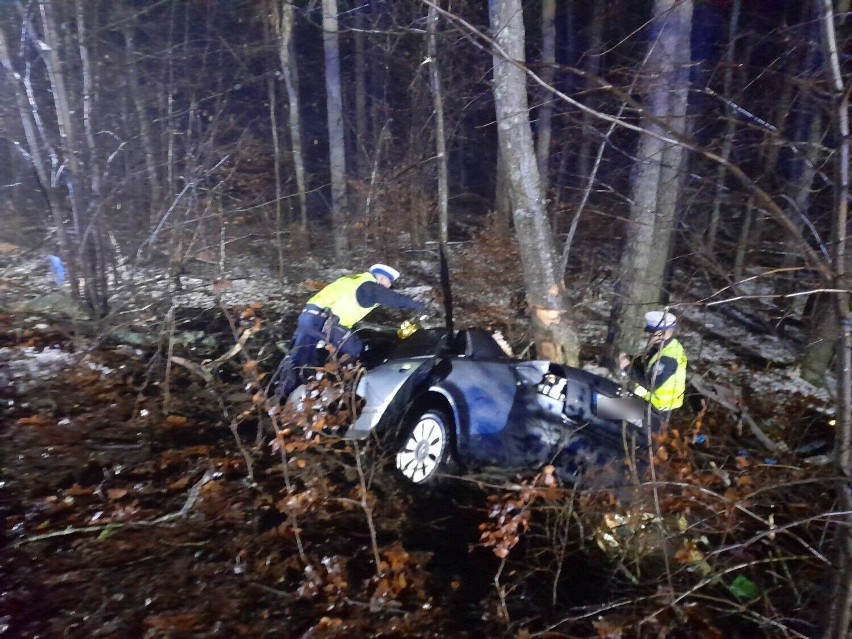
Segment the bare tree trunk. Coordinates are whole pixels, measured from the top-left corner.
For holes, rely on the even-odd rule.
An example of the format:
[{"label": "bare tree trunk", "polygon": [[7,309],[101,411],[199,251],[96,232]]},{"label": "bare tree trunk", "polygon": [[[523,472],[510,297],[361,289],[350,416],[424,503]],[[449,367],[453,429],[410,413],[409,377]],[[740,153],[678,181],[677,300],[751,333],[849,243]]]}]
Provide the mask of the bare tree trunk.
[{"label": "bare tree trunk", "polygon": [[71,105],[71,96],[67,86],[60,53],[64,48],[58,35],[55,8],[52,0],[39,0],[39,7],[44,33],[44,47],[42,54],[50,81],[64,161],[68,163],[69,170],[64,180],[68,193],[75,233],[76,253],[71,259],[79,261],[85,284],[85,301],[91,309],[103,315],[107,309],[107,291],[102,289],[103,279],[100,275],[100,268],[96,243],[97,233],[89,226],[98,220],[90,220],[83,208],[82,197],[84,191],[76,128],[73,118],[75,112]]},{"label": "bare tree trunk", "polygon": [[563,225],[562,220],[562,202],[567,186],[570,182],[567,170],[572,142],[570,136],[566,134],[562,136],[563,140],[559,147],[558,155],[559,159],[558,165],[554,175],[557,186],[554,190],[554,199],[552,207],[554,214],[552,220],[552,227],[555,234],[559,234]]},{"label": "bare tree trunk", "polygon": [[[728,44],[722,59],[724,65],[723,78],[723,96],[729,100],[733,99],[731,95],[733,83],[733,63],[736,58],[735,49],[741,5],[741,0],[734,0],[729,21],[728,38]],[[707,233],[707,250],[712,253],[714,249],[724,195],[726,191],[725,184],[727,168],[723,162],[717,166],[716,190]],[[730,159],[736,128],[736,111],[730,102],[725,104],[726,126],[720,157],[726,162]]]},{"label": "bare tree trunk", "polygon": [[[552,119],[554,107],[554,99],[550,91],[541,91],[541,103],[537,112],[537,129],[536,154],[543,196],[547,197],[549,186],[549,165],[552,134]],[[542,47],[542,70],[540,74],[542,81],[549,85],[553,84],[555,76],[555,26],[556,0],[543,0],[542,5],[541,25]]]},{"label": "bare tree trunk", "polygon": [[84,6],[82,0],[75,0],[75,7],[79,54],[81,59],[81,70],[83,78],[83,92],[82,96],[83,108],[83,126],[88,152],[88,166],[91,178],[91,191],[94,202],[100,198],[100,167],[99,156],[95,141],[93,126],[94,78],[89,52]]},{"label": "bare tree trunk", "polygon": [[[817,294],[814,313],[810,316],[809,327],[804,346],[797,359],[798,364],[805,379],[816,386],[821,387],[825,386],[825,373],[830,366],[835,351],[836,339],[839,328],[839,317],[836,312],[834,299],[823,299],[822,294]],[[813,113],[809,124],[808,141],[802,157],[797,160],[801,167],[799,178],[793,185],[793,197],[788,200],[793,210],[791,216],[802,230],[809,225],[811,192],[816,175],[823,135],[823,119],[819,113]],[[786,250],[782,264],[788,268],[800,264],[800,257],[793,247],[794,241],[788,238],[785,242]],[[797,284],[794,279],[781,289],[788,293],[795,292]],[[831,232],[833,241],[835,238],[835,228]]]},{"label": "bare tree trunk", "polygon": [[[386,32],[373,41],[373,53],[369,58],[369,72],[368,77],[371,96],[369,115],[370,115],[370,129],[373,137],[372,142],[375,148],[384,141],[383,135],[387,123],[388,89],[387,59],[392,48],[390,44],[391,38],[390,34]],[[384,11],[379,7],[383,4],[382,0],[368,0],[371,15],[381,15]],[[374,148],[369,150],[374,158],[378,157],[380,153]],[[377,26],[381,27],[381,23]]]},{"label": "bare tree trunk", "polygon": [[[169,273],[176,291],[182,288],[180,279],[185,261],[188,259],[189,249],[195,238],[187,242],[184,236],[184,219],[197,202],[196,181],[195,175],[199,172],[200,159],[198,149],[200,145],[201,127],[199,120],[199,102],[198,89],[194,86],[188,97],[188,103],[185,129],[180,137],[183,141],[182,156],[183,179],[185,183],[179,194],[173,194],[174,200],[158,221],[157,230],[160,228],[171,210],[171,231],[168,242]],[[186,4],[184,16],[183,51],[188,54],[191,49],[191,5]],[[202,72],[206,72],[210,46],[206,43],[200,55],[199,66]],[[156,228],[148,241],[152,246],[156,239]],[[210,21],[210,13],[206,18]]]},{"label": "bare tree trunk", "polygon": [[733,267],[733,281],[740,282],[743,278],[746,262],[746,258],[752,237],[751,230],[754,222],[755,214],[753,199],[748,198],[743,215],[740,231],[740,235],[737,244]]},{"label": "bare tree trunk", "polygon": [[0,28],[0,67],[6,70],[8,82],[12,87],[16,99],[18,114],[21,120],[27,149],[26,154],[33,170],[40,188],[45,197],[57,235],[59,255],[65,264],[73,296],[79,300],[78,271],[73,246],[66,230],[65,210],[60,197],[53,185],[49,168],[42,145],[44,138],[34,115],[34,105],[29,102],[26,79],[14,68],[4,29]]},{"label": "bare tree trunk", "polygon": [[830,368],[836,349],[839,324],[835,295],[819,292],[811,295],[808,302],[813,304],[812,310],[803,318],[808,329],[798,362],[802,378],[817,387],[825,387],[825,374]]},{"label": "bare tree trunk", "polygon": [[[104,239],[104,225],[102,217],[101,168],[98,148],[95,139],[93,119],[93,106],[95,101],[96,79],[89,50],[87,22],[82,0],[75,0],[75,14],[77,30],[77,42],[80,57],[83,89],[82,96],[82,112],[83,128],[87,150],[87,160],[86,165],[89,175],[89,188],[86,218],[90,222],[95,265],[94,276],[97,282],[96,289],[100,291],[101,312],[106,312],[106,298],[108,289],[106,257],[104,253],[107,243]],[[86,245],[87,241],[85,236],[80,244]],[[88,228],[84,233],[89,234]]]},{"label": "bare tree trunk", "polygon": [[292,148],[294,169],[297,187],[302,227],[308,237],[308,222],[306,196],[306,175],[302,142],[297,58],[293,53],[293,30],[295,22],[294,9],[292,0],[281,0],[280,9],[280,15],[276,21],[277,32],[279,37],[278,53],[287,95],[289,110],[288,114],[290,139]]},{"label": "bare tree trunk", "polygon": [[495,212],[499,226],[507,231],[509,230],[512,214],[512,204],[508,173],[502,151],[498,148],[496,156],[495,185]]},{"label": "bare tree trunk", "polygon": [[[176,157],[175,152],[177,132],[174,117],[174,100],[177,89],[175,82],[175,73],[174,54],[167,57],[166,103],[164,113],[164,126],[166,157],[166,198],[171,198],[176,191]],[[178,5],[173,3],[170,12],[167,44],[170,50],[175,46],[175,31]]]},{"label": "bare tree trunk", "polygon": [[[646,277],[650,284],[662,289],[672,249],[672,241],[676,231],[679,205],[685,171],[686,152],[682,145],[676,142],[665,145],[663,150],[655,225],[655,249],[651,254]],[[687,115],[691,56],[692,0],[676,2],[671,14],[666,16],[666,28],[671,31],[660,42],[671,62],[670,80],[668,84],[668,127],[682,139],[687,129]],[[663,291],[664,301],[659,290],[656,296],[647,300],[651,302],[667,301],[669,291]]]},{"label": "bare tree trunk", "polygon": [[[764,158],[764,175],[774,175],[778,169],[778,159],[782,146],[779,142],[776,131],[784,131],[786,119],[791,110],[795,82],[786,82],[783,86],[779,98],[775,100],[770,132],[765,135],[761,145],[761,153]],[[787,72],[795,74],[795,71],[790,70]]]},{"label": "bare tree trunk", "polygon": [[148,220],[155,220],[162,202],[155,146],[151,130],[150,119],[143,97],[143,89],[140,85],[138,63],[134,44],[133,23],[129,18],[123,25],[123,31],[127,56],[127,76],[132,101],[136,112],[139,129],[140,139],[144,153],[148,188]]},{"label": "bare tree trunk", "polygon": [[[639,163],[635,168],[631,210],[620,263],[620,274],[615,291],[610,322],[610,332],[606,341],[612,345],[613,355],[622,352],[637,353],[643,328],[642,314],[647,310],[642,304],[657,299],[660,289],[647,280],[645,274],[651,259],[651,253],[655,248],[655,216],[660,170],[663,142],[653,135],[641,135],[637,154]],[[648,130],[660,132],[654,124],[645,124]]]},{"label": "bare tree trunk", "polygon": [[680,175],[683,153],[681,145],[665,143],[659,138],[667,132],[657,123],[665,122],[669,128],[679,134],[684,133],[688,70],[689,43],[692,11],[692,0],[655,0],[652,25],[655,36],[650,42],[646,68],[649,79],[647,95],[647,110],[651,117],[643,119],[643,128],[651,133],[641,134],[637,154],[639,163],[635,170],[631,211],[620,268],[620,273],[608,340],[615,352],[637,352],[642,336],[644,313],[650,305],[658,304],[668,255],[680,186]]},{"label": "bare tree trunk", "polygon": [[436,6],[430,6],[427,20],[428,42],[428,55],[430,62],[430,85],[432,93],[435,118],[435,130],[438,194],[439,237],[441,244],[446,245],[448,238],[448,173],[443,101],[436,35],[438,24],[438,15]]},{"label": "bare tree trunk", "polygon": [[[424,148],[421,133],[427,126],[433,112],[432,105],[425,94],[431,90],[423,81],[414,81],[408,91],[411,122],[416,124],[408,128],[408,138],[402,145],[405,150],[403,165],[414,166],[420,163],[423,157],[430,153],[430,148]],[[428,211],[416,205],[426,188],[423,182],[427,179],[424,175],[419,181],[412,180],[409,187],[412,207],[404,219],[409,225],[412,249],[425,249]],[[386,237],[388,234],[380,232],[376,234],[384,253],[389,254],[395,245],[394,238]],[[377,218],[377,229],[385,228],[382,219]],[[434,186],[430,179],[428,190],[434,192]],[[391,137],[389,127],[385,127],[386,136]]]},{"label": "bare tree trunk", "polygon": [[[790,217],[799,231],[810,225],[809,216],[809,206],[814,180],[822,152],[823,116],[811,91],[800,89],[793,107],[791,130],[793,157],[784,167],[789,178],[789,184],[784,187],[788,204],[791,211]],[[815,82],[818,75],[820,49],[806,41],[800,44],[801,53],[797,73],[802,83]],[[816,40],[819,36],[817,23],[813,22],[815,3],[802,3],[802,21],[807,27],[807,34]],[[790,267],[801,264],[801,260],[795,239],[789,236],[785,240],[785,255],[781,266]],[[781,292],[793,292],[789,288]]]},{"label": "bare tree trunk", "polygon": [[[596,77],[600,75],[604,47],[603,42],[603,28],[608,4],[604,2],[595,2],[593,6],[593,12],[589,29],[589,44],[583,58],[583,68],[588,75]],[[586,180],[591,172],[592,158],[591,148],[595,139],[592,133],[596,119],[589,113],[582,113],[580,117],[581,131],[581,141],[576,156],[576,172],[575,181],[581,185]],[[585,83],[590,90],[594,86],[594,82],[590,78]],[[600,103],[592,95],[587,99],[594,105]],[[576,33],[570,36],[576,39]]]},{"label": "bare tree trunk", "polygon": [[363,8],[355,13],[354,48],[355,102],[356,161],[357,176],[362,179],[369,175],[370,169],[366,142],[369,138],[369,123],[367,109],[367,40],[365,32],[366,22]]},{"label": "bare tree trunk", "polygon": [[345,136],[344,135],[340,70],[337,0],[323,0],[323,40],[325,56],[325,76],[329,145],[329,155],[331,182],[332,216],[335,260],[339,264],[344,264],[349,259],[349,242],[347,225],[348,217],[348,202],[346,185]]},{"label": "bare tree trunk", "polygon": [[568,313],[566,292],[557,268],[557,258],[552,235],[544,206],[529,119],[524,60],[524,27],[520,0],[492,0],[489,4],[490,23],[494,41],[494,92],[500,149],[503,154],[512,195],[513,216],[518,237],[534,337],[539,357],[576,365],[579,359],[579,342]]},{"label": "bare tree trunk", "polygon": [[837,145],[835,156],[836,175],[834,225],[835,246],[834,255],[835,279],[837,308],[841,329],[838,335],[838,387],[837,424],[835,452],[838,473],[846,479],[839,484],[839,508],[848,514],[836,522],[833,591],[829,601],[825,639],[843,639],[849,637],[852,623],[852,514],[852,452],[852,319],[849,308],[852,279],[848,270],[850,259],[848,252],[848,220],[850,145],[849,108],[849,89],[844,83],[839,61],[832,0],[816,0],[817,9],[820,16],[828,76],[834,97],[833,111]]},{"label": "bare tree trunk", "polygon": [[282,205],[283,193],[281,171],[281,147],[279,139],[277,115],[278,108],[277,99],[276,84],[274,76],[269,76],[267,83],[267,93],[269,101],[270,128],[273,146],[273,164],[275,191],[274,220],[276,250],[278,258],[278,275],[280,280],[284,281],[285,271],[285,257],[283,235]]}]

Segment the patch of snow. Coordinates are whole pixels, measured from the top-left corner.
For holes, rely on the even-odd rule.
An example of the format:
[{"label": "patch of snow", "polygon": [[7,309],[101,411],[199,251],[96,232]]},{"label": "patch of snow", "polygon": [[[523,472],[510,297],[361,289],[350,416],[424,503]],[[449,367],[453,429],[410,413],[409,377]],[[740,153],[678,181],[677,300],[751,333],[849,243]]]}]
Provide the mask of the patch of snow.
[{"label": "patch of snow", "polygon": [[[753,333],[742,323],[697,300],[713,301],[736,297],[733,290],[710,290],[710,285],[694,279],[684,269],[677,269],[677,281],[688,282],[690,289],[672,298],[677,313],[685,318],[678,335],[688,354],[690,375],[703,375],[738,388],[745,385],[754,393],[769,395],[780,405],[788,397],[811,399],[816,407],[831,404],[833,378],[827,380],[829,390],[819,389],[799,378],[792,368],[798,355],[800,336],[789,329],[786,336]],[[148,313],[160,314],[167,305],[205,309],[215,308],[218,300],[233,308],[259,303],[270,313],[293,316],[313,292],[313,287],[298,286],[309,279],[323,284],[363,268],[353,264],[353,269],[340,269],[329,260],[310,255],[300,257],[289,266],[283,283],[274,269],[265,268],[254,255],[229,255],[225,263],[226,271],[221,277],[214,265],[187,262],[187,275],[181,277],[182,291],[177,291],[161,266],[129,266],[126,281],[114,284],[110,307],[133,313],[154,309]],[[467,280],[457,275],[452,281],[458,328],[505,320],[504,331],[517,351],[523,351],[529,339],[527,320],[509,308],[519,292],[516,285],[502,279],[491,281]],[[599,265],[595,277],[590,280],[589,271],[569,274],[568,288],[577,299],[573,310],[580,342],[587,346],[604,344],[613,296],[612,266],[618,258],[601,244],[586,259]],[[0,349],[0,386],[31,384],[74,363],[75,357],[58,349]],[[760,269],[751,269],[737,286],[736,293],[745,297],[727,303],[757,318],[771,328],[778,317],[778,278],[767,275]],[[409,295],[426,295],[426,289],[440,290],[437,253],[409,250],[394,263],[404,276],[396,290]],[[26,257],[4,271],[4,281],[10,281],[21,298],[57,293],[45,256]],[[775,365],[774,370],[764,372],[746,369],[749,355],[756,354]],[[48,330],[42,315],[30,318],[35,330]],[[807,296],[784,300],[798,309]],[[110,370],[88,362],[90,368],[106,375]],[[451,247],[449,257],[450,265],[457,264]]]},{"label": "patch of snow", "polygon": [[754,372],[749,374],[746,379],[746,383],[750,386],[753,392],[771,394],[781,406],[794,395],[815,400],[827,404],[832,401],[832,397],[826,389],[816,387],[799,376],[797,369],[778,369],[765,372]]},{"label": "patch of snow", "polygon": [[605,367],[592,363],[587,363],[582,366],[582,370],[586,371],[599,376],[612,379],[613,377],[612,373]]},{"label": "patch of snow", "polygon": [[691,333],[686,335],[682,335],[680,339],[686,351],[690,361],[695,362],[717,363],[722,362],[734,362],[738,360],[738,356],[729,349],[713,341],[703,339],[694,333]]},{"label": "patch of snow", "polygon": [[87,367],[91,370],[99,373],[102,375],[107,375],[112,373],[114,369],[110,369],[110,368],[92,361],[87,361],[86,363]]},{"label": "patch of snow", "polygon": [[5,364],[0,370],[0,387],[9,387],[19,394],[24,394],[38,387],[42,379],[53,376],[76,363],[76,356],[56,348],[47,348],[40,350],[33,347],[17,348],[0,348],[0,363]]}]

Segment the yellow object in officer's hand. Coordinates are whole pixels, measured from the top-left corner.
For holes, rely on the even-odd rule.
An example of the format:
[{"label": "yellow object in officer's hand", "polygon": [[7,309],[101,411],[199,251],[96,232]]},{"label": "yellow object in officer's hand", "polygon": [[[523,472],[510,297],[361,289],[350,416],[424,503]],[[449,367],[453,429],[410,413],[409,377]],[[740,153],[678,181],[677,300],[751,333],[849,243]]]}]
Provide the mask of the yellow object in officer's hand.
[{"label": "yellow object in officer's hand", "polygon": [[398,338],[402,339],[406,339],[418,330],[418,326],[414,323],[408,320],[404,320],[401,324],[397,332]]}]

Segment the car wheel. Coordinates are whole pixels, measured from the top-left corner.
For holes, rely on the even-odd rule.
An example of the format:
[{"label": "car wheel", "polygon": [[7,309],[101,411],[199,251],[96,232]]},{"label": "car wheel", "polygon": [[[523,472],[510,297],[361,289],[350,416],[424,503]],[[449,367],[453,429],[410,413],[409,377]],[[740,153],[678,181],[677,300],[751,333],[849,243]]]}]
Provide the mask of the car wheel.
[{"label": "car wheel", "polygon": [[447,465],[451,458],[451,422],[445,413],[439,410],[427,410],[412,420],[411,426],[406,430],[396,454],[396,470],[407,480],[416,484],[422,484],[430,481]]}]

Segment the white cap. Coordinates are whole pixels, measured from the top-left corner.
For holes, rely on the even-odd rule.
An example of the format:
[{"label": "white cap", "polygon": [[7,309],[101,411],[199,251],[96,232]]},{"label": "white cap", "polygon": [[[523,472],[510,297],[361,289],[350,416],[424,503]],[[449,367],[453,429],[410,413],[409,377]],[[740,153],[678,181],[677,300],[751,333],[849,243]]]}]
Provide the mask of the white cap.
[{"label": "white cap", "polygon": [[654,332],[663,331],[676,328],[677,323],[677,319],[673,314],[662,311],[650,311],[645,314],[645,332]]},{"label": "white cap", "polygon": [[393,283],[400,276],[400,272],[390,266],[383,264],[373,264],[368,271],[376,277],[382,275],[386,277]]}]

